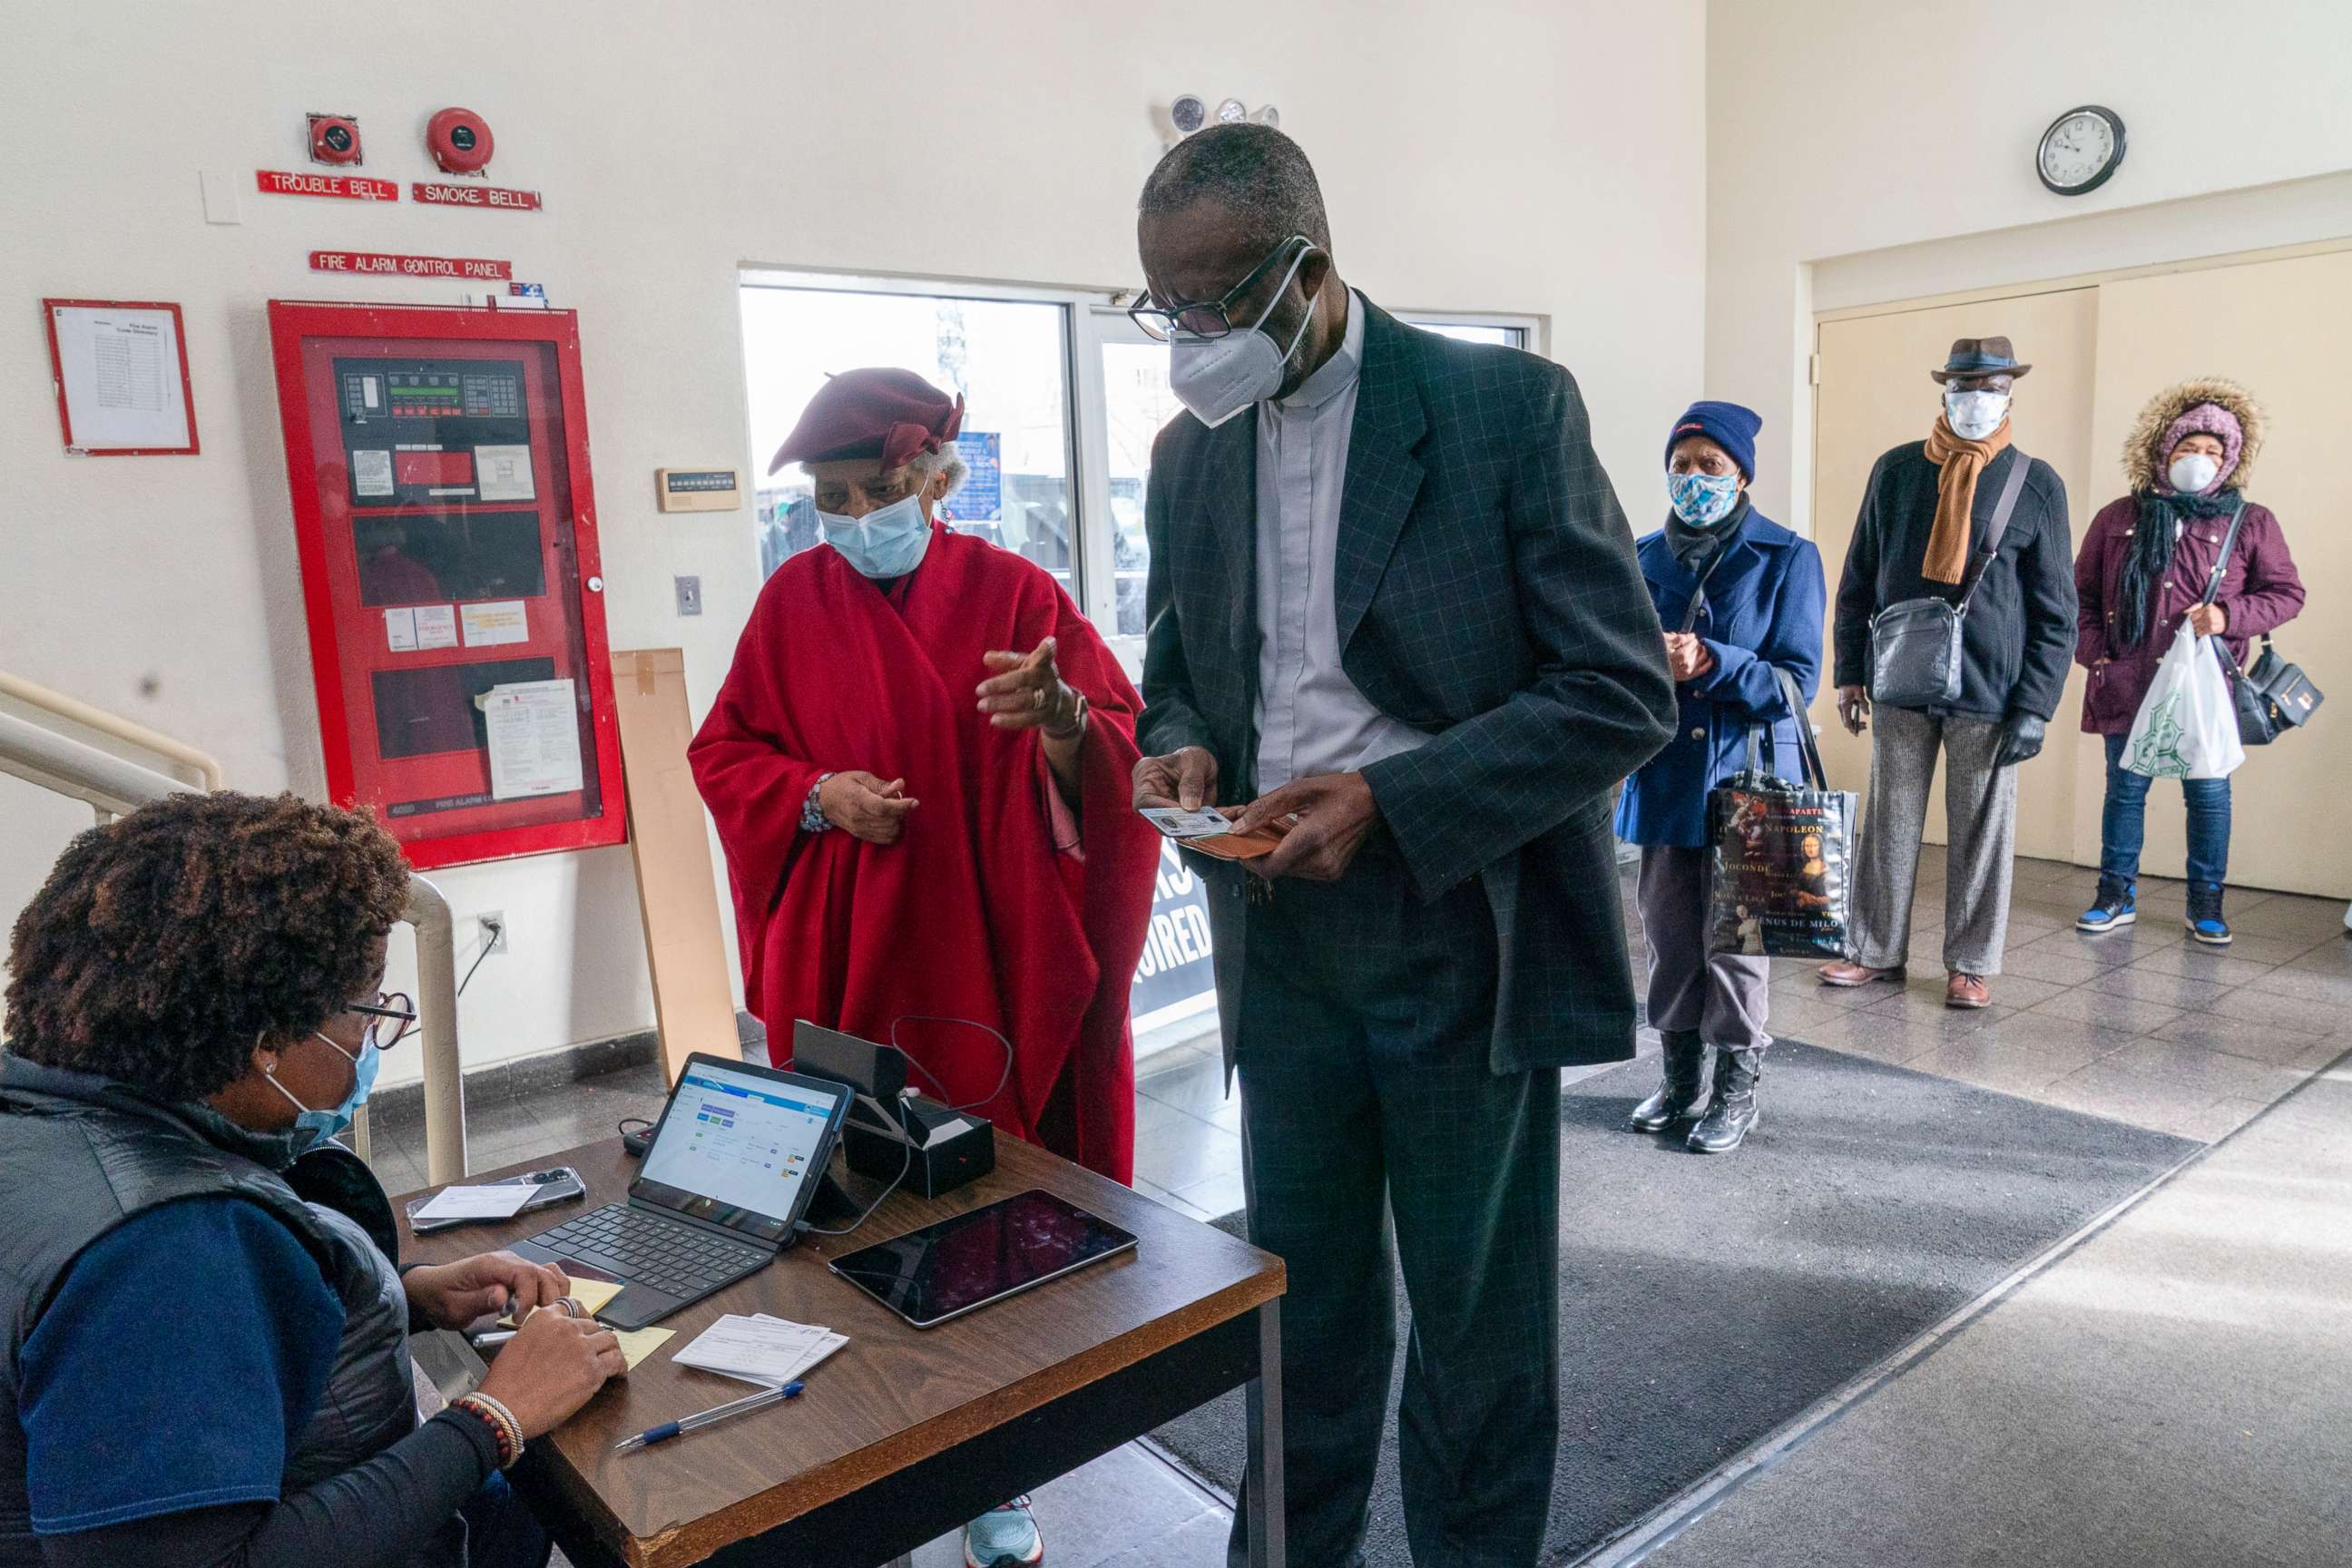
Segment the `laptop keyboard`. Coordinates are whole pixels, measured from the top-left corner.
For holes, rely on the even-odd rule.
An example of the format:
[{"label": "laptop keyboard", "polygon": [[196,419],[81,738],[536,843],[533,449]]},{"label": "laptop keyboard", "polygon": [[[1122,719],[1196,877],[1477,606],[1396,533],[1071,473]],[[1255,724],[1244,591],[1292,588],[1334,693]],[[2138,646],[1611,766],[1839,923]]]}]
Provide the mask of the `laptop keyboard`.
[{"label": "laptop keyboard", "polygon": [[692,1299],[753,1270],[773,1257],[772,1251],[722,1240],[690,1226],[641,1211],[621,1202],[579,1216],[532,1238],[540,1245],[631,1282],[644,1284],[677,1297]]}]

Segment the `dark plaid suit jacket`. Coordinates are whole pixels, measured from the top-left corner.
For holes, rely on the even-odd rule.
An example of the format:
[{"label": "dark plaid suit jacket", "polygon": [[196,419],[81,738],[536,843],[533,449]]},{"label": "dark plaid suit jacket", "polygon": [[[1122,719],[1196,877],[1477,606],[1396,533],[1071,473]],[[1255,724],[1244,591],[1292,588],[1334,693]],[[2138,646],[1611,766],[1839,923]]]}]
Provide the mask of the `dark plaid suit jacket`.
[{"label": "dark plaid suit jacket", "polygon": [[[1430,735],[1427,745],[1365,769],[1383,820],[1424,900],[1479,877],[1496,924],[1499,966],[1491,1062],[1496,1073],[1631,1058],[1635,1017],[1610,822],[1611,789],[1667,742],[1676,710],[1661,632],[1620,505],[1591,446],[1587,413],[1569,373],[1538,356],[1423,332],[1370,308],[1344,484],[1334,591],[1344,670],[1378,710]],[[1213,431],[1186,413],[1169,424],[1155,442],[1145,518],[1150,554],[1141,745],[1148,755],[1202,745],[1218,758],[1221,797],[1232,804],[1254,793],[1257,668],[1255,419],[1234,418]],[[1228,1063],[1233,1059],[1244,948],[1244,873],[1194,858],[1207,869]]]}]

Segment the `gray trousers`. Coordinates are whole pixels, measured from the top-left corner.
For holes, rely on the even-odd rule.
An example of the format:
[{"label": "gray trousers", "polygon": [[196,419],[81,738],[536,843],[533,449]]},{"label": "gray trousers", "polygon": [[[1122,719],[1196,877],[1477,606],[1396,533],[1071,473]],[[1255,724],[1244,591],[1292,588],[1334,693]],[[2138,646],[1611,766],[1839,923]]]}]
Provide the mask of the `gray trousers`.
[{"label": "gray trousers", "polygon": [[1662,1032],[1696,1032],[1706,1044],[1724,1049],[1760,1049],[1769,1043],[1765,1030],[1770,962],[1763,957],[1708,953],[1709,896],[1707,848],[1647,846],[1642,848],[1638,886],[1639,912],[1648,955],[1647,1022]]},{"label": "gray trousers", "polygon": [[1938,750],[1946,758],[1948,863],[1943,962],[1948,970],[1977,975],[2000,973],[2012,880],[2016,799],[2015,766],[1995,766],[2002,729],[1998,722],[1881,706],[1872,707],[1873,762],[1867,800],[1860,829],[1855,911],[1858,963],[1879,970],[1906,963],[1919,851]]}]

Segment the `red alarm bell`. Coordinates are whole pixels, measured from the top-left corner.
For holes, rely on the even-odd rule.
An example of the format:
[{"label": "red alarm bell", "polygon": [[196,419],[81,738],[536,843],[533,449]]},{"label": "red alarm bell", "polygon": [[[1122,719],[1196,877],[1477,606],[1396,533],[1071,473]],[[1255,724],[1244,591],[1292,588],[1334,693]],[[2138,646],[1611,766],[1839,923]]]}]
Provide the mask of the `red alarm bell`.
[{"label": "red alarm bell", "polygon": [[451,107],[436,113],[428,123],[426,133],[428,148],[437,166],[446,172],[468,174],[481,172],[490,161],[494,149],[494,136],[484,119],[470,110]]},{"label": "red alarm bell", "polygon": [[359,128],[355,116],[311,113],[308,117],[310,156],[314,162],[333,165],[354,166],[362,163],[362,151]]}]

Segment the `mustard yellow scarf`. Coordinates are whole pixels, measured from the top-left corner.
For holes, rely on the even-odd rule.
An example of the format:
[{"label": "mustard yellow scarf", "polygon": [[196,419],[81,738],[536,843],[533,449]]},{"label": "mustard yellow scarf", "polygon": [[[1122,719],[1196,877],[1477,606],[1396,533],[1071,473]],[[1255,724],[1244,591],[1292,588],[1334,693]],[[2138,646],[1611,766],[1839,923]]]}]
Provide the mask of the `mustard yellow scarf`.
[{"label": "mustard yellow scarf", "polygon": [[1938,415],[1924,447],[1927,459],[1940,468],[1937,505],[1922,569],[1923,578],[1958,585],[1965,575],[1972,529],[1972,509],[1979,475],[2011,442],[2008,419],[1982,440],[1969,441],[1956,436],[1944,414]]}]

